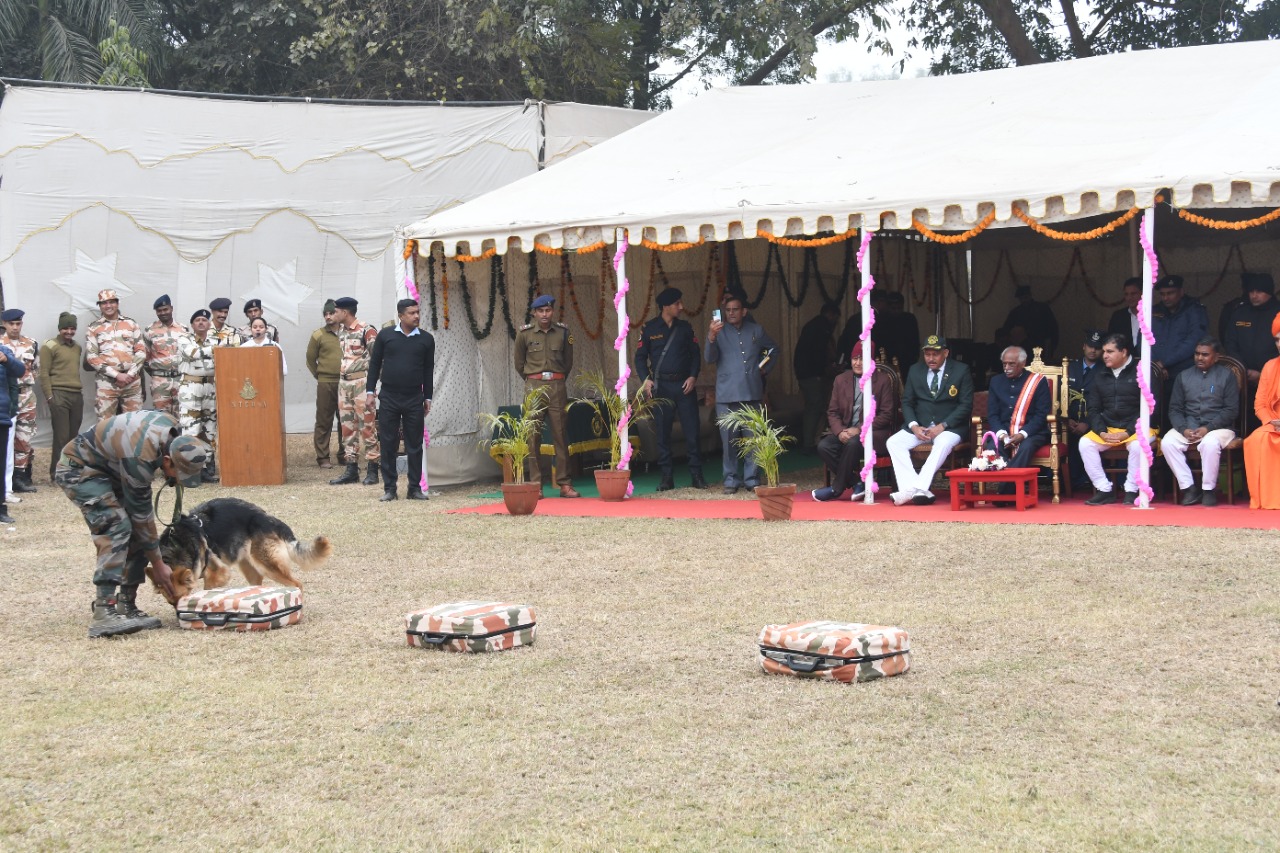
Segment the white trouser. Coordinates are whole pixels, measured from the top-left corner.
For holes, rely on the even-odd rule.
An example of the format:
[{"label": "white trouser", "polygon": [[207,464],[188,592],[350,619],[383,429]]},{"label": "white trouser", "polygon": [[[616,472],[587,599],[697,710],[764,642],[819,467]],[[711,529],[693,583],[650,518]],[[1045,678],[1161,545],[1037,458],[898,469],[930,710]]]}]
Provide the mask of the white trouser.
[{"label": "white trouser", "polygon": [[[1198,448],[1201,458],[1202,487],[1204,491],[1212,491],[1216,489],[1222,450],[1235,438],[1235,433],[1229,429],[1219,429],[1208,432],[1198,444]],[[1180,489],[1190,488],[1194,483],[1194,478],[1185,456],[1190,443],[1181,432],[1171,431],[1161,437],[1161,448],[1169,467],[1175,475]]]},{"label": "white trouser", "polygon": [[[1104,471],[1100,454],[1114,446],[1099,443],[1087,438],[1082,438],[1078,445],[1083,467],[1094,487],[1101,492],[1111,492],[1112,484]],[[1136,438],[1123,446],[1127,451],[1127,474],[1124,486],[1125,492],[1136,492],[1138,475],[1142,453],[1140,443]]]},{"label": "white trouser", "polygon": [[12,423],[10,430],[7,445],[4,451],[6,458],[6,463],[4,481],[4,495],[13,495],[12,482],[14,462],[14,453],[16,429],[17,423]]},{"label": "white trouser", "polygon": [[960,442],[962,437],[953,432],[945,431],[933,440],[931,452],[917,474],[913,465],[910,450],[924,443],[911,432],[900,430],[888,439],[887,447],[892,463],[896,481],[899,491],[920,491],[929,492],[934,477],[943,462]]}]

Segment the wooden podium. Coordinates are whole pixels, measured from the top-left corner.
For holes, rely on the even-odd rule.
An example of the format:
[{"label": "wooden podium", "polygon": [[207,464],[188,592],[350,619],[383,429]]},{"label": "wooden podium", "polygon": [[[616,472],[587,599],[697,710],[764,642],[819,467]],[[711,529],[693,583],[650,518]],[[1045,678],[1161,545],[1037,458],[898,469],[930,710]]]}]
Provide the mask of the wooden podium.
[{"label": "wooden podium", "polygon": [[281,353],[277,347],[263,347],[219,347],[214,350],[218,421],[218,458],[221,481],[224,486],[282,485],[286,477],[282,365]]}]

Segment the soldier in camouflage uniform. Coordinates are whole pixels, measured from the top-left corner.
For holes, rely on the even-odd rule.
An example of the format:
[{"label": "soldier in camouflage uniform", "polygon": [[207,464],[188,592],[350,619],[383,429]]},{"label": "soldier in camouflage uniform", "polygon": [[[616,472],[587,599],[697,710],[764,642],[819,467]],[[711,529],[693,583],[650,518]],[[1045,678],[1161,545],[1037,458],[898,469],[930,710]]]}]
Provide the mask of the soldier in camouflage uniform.
[{"label": "soldier in camouflage uniform", "polygon": [[343,460],[347,465],[341,476],[330,481],[333,486],[359,482],[359,443],[364,441],[367,473],[363,481],[364,486],[379,483],[380,446],[376,429],[375,406],[367,402],[365,391],[366,378],[373,344],[379,329],[356,318],[358,301],[350,297],[335,299],[336,317],[342,328],[339,332],[339,341],[342,351],[339,381],[339,419]]},{"label": "soldier in camouflage uniform", "polygon": [[18,493],[28,493],[38,491],[32,480],[32,465],[34,454],[31,444],[36,428],[36,398],[35,387],[39,374],[38,346],[37,342],[21,334],[24,312],[17,308],[7,310],[0,315],[5,331],[3,342],[25,367],[25,372],[18,382],[19,393],[16,412],[12,428],[14,432],[14,468],[12,474],[13,492]]},{"label": "soldier in camouflage uniform", "polygon": [[[247,301],[244,306],[244,313],[246,317],[246,324],[237,331],[240,336],[245,342],[252,337],[251,325],[253,320],[263,316],[262,300],[256,298]],[[274,343],[279,343],[279,335],[278,328],[267,322],[267,336]]]},{"label": "soldier in camouflage uniform", "polygon": [[160,620],[141,611],[136,604],[137,588],[143,581],[148,561],[152,568],[152,579],[171,603],[177,601],[170,570],[160,554],[158,531],[152,503],[152,482],[158,474],[189,487],[198,486],[210,449],[200,440],[180,435],[176,421],[168,414],[146,410],[103,419],[68,443],[59,460],[54,480],[84,516],[98,554],[94,581],[97,591],[88,633],[89,638],[120,635],[161,627]]},{"label": "soldier in camouflage uniform", "polygon": [[191,332],[178,340],[180,363],[181,383],[178,390],[177,419],[183,435],[200,438],[210,446],[207,465],[201,475],[202,481],[214,483],[219,481],[216,469],[217,423],[216,387],[214,380],[214,350],[217,346],[210,332],[211,312],[200,308],[190,318]]},{"label": "soldier in camouflage uniform", "polygon": [[213,341],[215,346],[239,346],[243,340],[238,330],[226,322],[231,303],[230,299],[224,297],[212,300],[209,305],[212,324],[208,335]]},{"label": "soldier in camouflage uniform", "polygon": [[100,420],[120,412],[140,411],[144,402],[141,374],[146,358],[146,348],[141,329],[134,320],[119,314],[119,298],[113,289],[99,291],[98,302],[102,317],[89,325],[86,335],[85,360],[87,367],[96,373],[95,416]]},{"label": "soldier in camouflage uniform", "polygon": [[177,343],[180,337],[190,333],[184,325],[173,321],[173,307],[170,298],[166,293],[152,303],[158,319],[143,332],[147,351],[146,370],[150,377],[152,405],[155,410],[177,415],[177,395],[181,383],[180,356]]}]

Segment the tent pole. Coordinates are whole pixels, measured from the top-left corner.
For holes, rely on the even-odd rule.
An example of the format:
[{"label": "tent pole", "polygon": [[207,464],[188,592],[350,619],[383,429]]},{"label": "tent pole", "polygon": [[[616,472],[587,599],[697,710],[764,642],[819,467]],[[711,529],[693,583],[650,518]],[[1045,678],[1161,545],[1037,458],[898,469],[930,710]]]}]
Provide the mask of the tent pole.
[{"label": "tent pole", "polygon": [[[1141,326],[1145,329],[1151,328],[1154,269],[1151,255],[1143,251],[1142,258],[1143,296],[1141,306]],[[1141,226],[1146,245],[1154,250],[1154,232],[1155,208],[1154,203],[1141,218]],[[1152,345],[1148,342],[1144,347],[1144,356],[1138,365],[1143,385],[1148,388],[1152,387],[1151,355]],[[1140,414],[1138,427],[1144,435],[1149,435],[1152,412],[1145,395],[1140,395]],[[1139,470],[1142,482],[1150,484],[1151,465],[1146,453],[1141,453],[1139,463]],[[1138,509],[1149,509],[1150,501],[1145,491],[1139,488]]]},{"label": "tent pole", "polygon": [[[627,237],[624,229],[619,228],[615,230],[615,243],[619,248],[619,257],[615,276],[618,283],[618,290],[616,303],[617,317],[618,339],[621,343],[617,350],[618,366],[618,376],[623,377],[628,376],[629,370],[626,341],[629,336],[629,318],[627,306],[625,283],[627,279],[626,272]],[[621,428],[621,446],[624,450],[623,459],[628,458],[630,454],[625,452],[629,442],[629,424]],[[629,396],[625,387],[620,394],[624,400]]]},{"label": "tent pole", "polygon": [[874,504],[874,436],[873,432],[874,406],[870,378],[874,378],[875,364],[872,349],[872,332],[875,322],[875,317],[871,307],[871,290],[874,283],[871,273],[872,261],[869,242],[873,233],[866,229],[866,218],[864,214],[862,226],[862,250],[859,254],[860,306],[864,329],[861,342],[864,377],[859,381],[863,386],[863,423],[860,430],[863,437],[864,465],[862,472],[864,488],[863,502],[868,505]]}]

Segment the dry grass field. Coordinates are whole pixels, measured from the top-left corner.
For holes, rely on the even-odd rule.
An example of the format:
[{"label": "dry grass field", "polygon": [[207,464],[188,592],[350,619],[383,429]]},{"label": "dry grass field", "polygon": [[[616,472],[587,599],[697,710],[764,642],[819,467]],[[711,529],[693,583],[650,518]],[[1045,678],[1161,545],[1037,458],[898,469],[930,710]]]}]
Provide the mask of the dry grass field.
[{"label": "dry grass field", "polygon": [[[941,850],[1275,850],[1280,843],[1280,601],[1274,532],[1141,528],[697,521],[617,521],[446,515],[485,487],[455,488],[425,504],[379,504],[377,487],[329,487],[293,436],[290,486],[236,490],[286,520],[300,536],[330,535],[337,551],[329,564],[306,575],[306,610],[301,625],[266,635],[183,632],[150,590],[139,599],[166,620],[165,629],[117,640],[87,641],[93,555],[82,520],[61,493],[46,485],[15,509],[17,530],[0,533],[0,756],[0,848],[7,850],[180,848],[366,850],[632,849]],[[753,645],[762,624],[819,617],[899,624],[912,633],[914,666],[906,676],[851,687],[764,676]],[[405,647],[402,615],[426,604],[491,596],[534,604],[541,624],[534,647],[490,656],[444,654]],[[216,486],[188,494],[188,505],[230,492]]]}]

